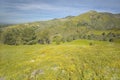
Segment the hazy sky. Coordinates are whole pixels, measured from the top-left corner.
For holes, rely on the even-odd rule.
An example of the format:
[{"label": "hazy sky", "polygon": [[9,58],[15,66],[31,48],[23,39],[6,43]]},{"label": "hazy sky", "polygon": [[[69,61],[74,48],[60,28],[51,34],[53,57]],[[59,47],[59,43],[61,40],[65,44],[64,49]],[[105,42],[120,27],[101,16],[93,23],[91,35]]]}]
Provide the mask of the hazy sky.
[{"label": "hazy sky", "polygon": [[103,11],[105,12],[120,13],[120,0],[0,0],[0,23],[15,23],[30,22],[34,21],[47,20],[55,18],[60,18],[71,15],[78,15],[82,13],[86,12],[90,10]]}]

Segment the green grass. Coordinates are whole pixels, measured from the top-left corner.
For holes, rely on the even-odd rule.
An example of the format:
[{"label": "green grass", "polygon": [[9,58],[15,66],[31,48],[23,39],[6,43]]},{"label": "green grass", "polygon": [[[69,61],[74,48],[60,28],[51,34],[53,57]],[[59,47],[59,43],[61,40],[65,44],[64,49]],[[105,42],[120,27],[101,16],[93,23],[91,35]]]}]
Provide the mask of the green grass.
[{"label": "green grass", "polygon": [[[58,45],[53,44],[49,45],[38,45],[40,44],[34,45],[22,45],[18,46],[0,45],[0,79],[9,80],[119,80],[120,78],[120,44],[107,42],[100,41],[84,40],[76,40],[71,42]],[[91,41],[93,44],[91,47],[89,44]]]}]

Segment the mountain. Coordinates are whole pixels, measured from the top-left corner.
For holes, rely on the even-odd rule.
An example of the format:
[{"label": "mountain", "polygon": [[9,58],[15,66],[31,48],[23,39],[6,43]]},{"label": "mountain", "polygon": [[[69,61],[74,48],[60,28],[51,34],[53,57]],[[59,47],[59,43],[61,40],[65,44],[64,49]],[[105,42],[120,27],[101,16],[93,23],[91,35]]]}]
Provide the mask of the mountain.
[{"label": "mountain", "polygon": [[1,35],[1,42],[5,44],[15,45],[22,44],[33,44],[37,43],[44,44],[50,44],[51,42],[55,42],[59,44],[61,42],[71,41],[77,39],[88,39],[99,40],[112,41],[118,39],[119,39],[120,35],[120,14],[115,14],[104,12],[89,11],[89,12],[76,16],[68,16],[64,18],[50,20],[48,21],[42,21],[30,23],[22,24],[13,25],[5,28],[2,28],[0,31]]},{"label": "mountain", "polygon": [[6,24],[0,23],[0,28],[1,28],[7,27],[12,25],[14,24]]}]

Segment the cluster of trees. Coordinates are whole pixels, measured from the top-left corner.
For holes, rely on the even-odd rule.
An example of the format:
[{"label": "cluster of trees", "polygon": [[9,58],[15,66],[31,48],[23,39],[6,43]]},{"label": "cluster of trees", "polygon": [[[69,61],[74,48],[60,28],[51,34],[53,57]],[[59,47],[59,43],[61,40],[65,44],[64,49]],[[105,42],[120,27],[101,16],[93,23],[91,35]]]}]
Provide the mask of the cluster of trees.
[{"label": "cluster of trees", "polygon": [[116,34],[111,32],[107,33],[103,32],[104,33],[100,33],[102,34],[100,35],[93,34],[85,35],[81,38],[86,39],[93,40],[106,41],[112,42],[116,39],[120,38],[120,34]]},{"label": "cluster of trees", "polygon": [[60,27],[53,27],[41,28],[36,26],[32,26],[30,27],[23,27],[15,28],[17,27],[13,28],[9,27],[5,29],[0,31],[1,35],[1,39],[0,37],[2,43],[10,45],[19,45],[21,44],[30,45],[38,43],[41,44],[51,44],[53,42],[57,43],[55,44],[60,44],[61,42],[65,43],[63,42],[68,42],[78,39],[82,39],[95,40],[110,41],[110,42],[115,41],[113,40],[120,37],[120,34],[116,34],[111,32],[107,33],[104,32],[99,35],[95,34],[90,34],[86,33],[91,29],[89,29],[86,27],[73,27],[71,26],[62,28]]},{"label": "cluster of trees", "polygon": [[1,42],[5,44],[13,45],[26,44],[33,44],[36,38],[35,33],[35,28],[33,27],[30,28],[26,27],[24,28],[8,28],[4,30],[1,36]]}]

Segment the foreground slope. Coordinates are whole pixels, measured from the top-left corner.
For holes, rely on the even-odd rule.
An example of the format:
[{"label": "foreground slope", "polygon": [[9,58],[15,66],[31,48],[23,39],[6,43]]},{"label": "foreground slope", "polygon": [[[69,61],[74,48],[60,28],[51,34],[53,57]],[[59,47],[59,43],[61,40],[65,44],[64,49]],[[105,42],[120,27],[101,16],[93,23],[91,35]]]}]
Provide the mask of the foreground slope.
[{"label": "foreground slope", "polygon": [[108,42],[99,41],[85,40],[74,40],[76,41],[68,42],[63,44],[57,45],[53,44],[49,45],[31,45],[12,46],[4,45],[0,45],[0,79],[7,80],[119,80],[120,78],[120,44]]}]

